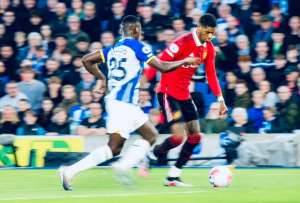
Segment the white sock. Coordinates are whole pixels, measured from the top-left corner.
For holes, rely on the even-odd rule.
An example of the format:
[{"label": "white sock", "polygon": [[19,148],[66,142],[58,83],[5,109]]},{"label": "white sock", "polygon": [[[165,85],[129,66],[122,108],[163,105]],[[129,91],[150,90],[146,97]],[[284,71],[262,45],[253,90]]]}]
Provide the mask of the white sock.
[{"label": "white sock", "polygon": [[88,155],[81,160],[66,168],[66,171],[69,177],[72,178],[77,174],[82,171],[92,168],[103,162],[108,160],[112,158],[113,156],[112,152],[108,145],[106,145],[98,148],[93,151]]},{"label": "white sock", "polygon": [[168,173],[168,177],[180,177],[182,169],[180,169],[175,166],[171,166],[171,167]]},{"label": "white sock", "polygon": [[149,151],[151,146],[149,142],[143,139],[139,139],[133,142],[133,143],[123,155],[121,159],[113,165],[116,167],[123,170],[127,170],[132,168],[138,164],[139,162],[143,160],[143,159]]}]

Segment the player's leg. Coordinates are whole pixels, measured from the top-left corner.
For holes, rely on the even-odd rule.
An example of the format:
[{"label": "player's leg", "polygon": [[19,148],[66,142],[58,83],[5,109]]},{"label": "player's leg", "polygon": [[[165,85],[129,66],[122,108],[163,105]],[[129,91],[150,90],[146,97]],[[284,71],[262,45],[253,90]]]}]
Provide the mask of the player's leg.
[{"label": "player's leg", "polygon": [[141,162],[149,151],[151,147],[151,145],[155,142],[158,135],[158,133],[154,126],[148,121],[146,121],[143,125],[138,128],[137,131],[139,132],[143,139],[139,139],[135,140],[132,144],[124,153],[120,160],[115,163],[113,166],[119,170],[127,171],[138,164],[140,162]]},{"label": "player's leg", "polygon": [[109,160],[115,156],[119,155],[126,139],[122,137],[121,136],[120,134],[116,133],[111,133],[110,136],[108,144],[105,145],[97,148],[88,155],[79,161],[67,167],[61,167],[60,169],[60,173],[64,189],[67,190],[71,190],[71,182],[74,177],[79,173],[86,170],[96,167],[97,165]]},{"label": "player's leg", "polygon": [[188,101],[184,102],[181,103],[181,104],[183,115],[186,121],[186,134],[188,135],[186,140],[181,150],[178,158],[174,166],[171,167],[168,173],[167,182],[166,180],[166,185],[171,186],[188,186],[187,184],[183,184],[181,180],[180,179],[182,167],[185,165],[190,158],[192,154],[194,149],[199,143],[201,139],[200,128],[199,122],[198,119],[197,109],[196,108],[191,100]]},{"label": "player's leg", "polygon": [[182,113],[178,101],[171,97],[161,93],[159,94],[158,95],[158,99],[164,115],[166,119],[170,124],[170,128],[172,135],[166,139],[160,144],[154,147],[153,154],[157,157],[158,161],[158,165],[165,165],[167,164],[166,160],[168,151],[171,149],[176,147],[180,145],[183,141],[185,133],[184,130],[184,122],[182,122]]}]

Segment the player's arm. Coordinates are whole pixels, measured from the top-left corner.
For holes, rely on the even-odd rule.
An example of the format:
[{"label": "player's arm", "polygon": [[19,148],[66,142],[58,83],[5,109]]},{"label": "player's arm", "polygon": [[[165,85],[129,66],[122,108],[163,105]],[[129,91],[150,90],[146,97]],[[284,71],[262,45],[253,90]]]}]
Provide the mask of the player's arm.
[{"label": "player's arm", "polygon": [[105,61],[102,51],[102,50],[98,51],[97,51],[84,55],[81,60],[82,60],[83,65],[87,71],[93,75],[100,80],[101,80],[101,86],[100,86],[96,88],[100,93],[104,93],[104,92],[106,88],[106,78],[104,74],[99,69],[97,64],[102,63],[106,62]]},{"label": "player's arm", "polygon": [[210,88],[214,95],[217,96],[217,99],[220,104],[221,108],[220,109],[220,114],[222,115],[226,114],[228,110],[224,100],[220,86],[219,81],[217,77],[215,65],[215,53],[213,45],[211,43],[210,47],[209,45],[208,56],[205,62],[205,68],[207,80]]},{"label": "player's arm", "polygon": [[158,58],[154,56],[154,57],[151,58],[147,63],[151,66],[162,72],[167,72],[175,69],[183,65],[199,65],[201,62],[200,58],[192,57],[188,57],[182,60],[170,62],[171,61],[163,61]]}]

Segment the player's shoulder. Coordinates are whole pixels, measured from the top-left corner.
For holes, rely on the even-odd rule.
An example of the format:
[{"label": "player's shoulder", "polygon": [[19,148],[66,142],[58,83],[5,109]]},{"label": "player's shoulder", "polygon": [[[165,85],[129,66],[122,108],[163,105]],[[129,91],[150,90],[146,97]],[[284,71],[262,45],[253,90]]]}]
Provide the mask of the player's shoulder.
[{"label": "player's shoulder", "polygon": [[128,46],[134,50],[136,52],[141,52],[145,54],[147,54],[152,53],[152,49],[150,45],[146,43],[139,40],[133,39],[128,39],[124,41],[124,45]]},{"label": "player's shoulder", "polygon": [[193,36],[192,32],[187,32],[189,33],[184,34],[176,39],[175,40],[174,42],[179,45],[184,44],[185,44],[189,43],[193,41]]}]

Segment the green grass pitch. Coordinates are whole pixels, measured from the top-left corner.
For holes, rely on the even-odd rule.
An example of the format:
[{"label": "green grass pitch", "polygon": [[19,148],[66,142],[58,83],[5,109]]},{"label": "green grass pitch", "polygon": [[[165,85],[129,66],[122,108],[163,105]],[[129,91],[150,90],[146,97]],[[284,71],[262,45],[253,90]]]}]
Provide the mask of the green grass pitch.
[{"label": "green grass pitch", "polygon": [[0,170],[0,203],[5,202],[52,203],[76,203],[80,202],[89,203],[296,203],[300,202],[300,169],[235,169],[232,186],[225,188],[212,188],[208,182],[208,169],[184,169],[182,180],[195,185],[191,188],[169,188],[162,186],[162,181],[168,169],[152,169],[151,176],[147,179],[136,178],[136,186],[124,187],[114,180],[113,172],[109,169],[94,169],[83,173],[74,180],[73,184],[74,190],[67,192],[62,190],[58,177],[57,170]]}]

